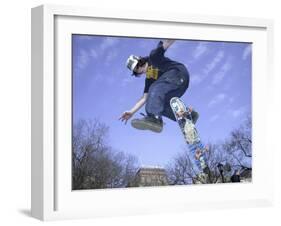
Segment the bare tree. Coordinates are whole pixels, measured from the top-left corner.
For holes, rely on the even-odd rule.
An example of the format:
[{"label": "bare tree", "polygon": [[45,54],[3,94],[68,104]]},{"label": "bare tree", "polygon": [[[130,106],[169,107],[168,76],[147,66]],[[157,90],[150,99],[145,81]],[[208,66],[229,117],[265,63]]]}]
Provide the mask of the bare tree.
[{"label": "bare tree", "polygon": [[135,178],[136,173],[139,168],[140,167],[135,167],[139,165],[136,157],[132,155],[126,155],[125,162],[123,164],[122,181],[122,187],[131,184],[131,183]]},{"label": "bare tree", "polygon": [[187,150],[185,148],[183,152],[178,154],[173,160],[166,168],[167,175],[168,179],[168,183],[172,185],[178,185],[189,184],[194,183],[194,181],[196,177],[196,170]]},{"label": "bare tree", "polygon": [[[182,151],[184,152],[179,153],[167,167],[167,171],[169,183],[175,185],[186,184],[205,183],[207,182],[198,176],[200,170],[196,166],[194,157],[187,147]],[[227,157],[221,152],[219,145],[215,145],[209,144],[208,152],[205,153],[208,166],[210,170],[210,174],[208,179],[208,183],[217,183],[220,176],[219,172],[217,168],[218,163],[225,161],[227,161]]]},{"label": "bare tree", "polygon": [[[212,183],[229,182],[232,175],[237,169],[247,170],[251,170],[252,145],[251,132],[252,127],[251,122],[251,117],[248,117],[245,121],[239,128],[232,131],[228,139],[227,139],[222,143],[213,144],[209,144],[209,151],[205,153],[207,162],[210,172],[208,183]],[[189,151],[187,146],[183,151],[184,152],[179,153],[167,167],[168,180],[170,184],[190,184],[200,182],[204,182],[197,176],[199,172],[194,162],[194,157]]]},{"label": "bare tree", "polygon": [[230,155],[231,155],[233,160],[232,163],[235,168],[250,169],[251,171],[252,167],[251,165],[252,163],[252,136],[251,132],[252,128],[252,122],[251,117],[248,117],[242,125],[237,129],[232,132],[229,139],[226,140],[223,145],[222,145],[225,151]]},{"label": "bare tree", "polygon": [[81,120],[73,126],[72,149],[72,185],[73,189],[81,189],[86,180],[89,180],[89,176],[91,175],[93,158],[94,154],[98,151],[102,153],[108,148],[105,145],[105,140],[104,140],[107,135],[108,127],[102,124],[97,121],[89,121]]},{"label": "bare tree", "polygon": [[82,120],[73,126],[73,136],[72,159],[72,189],[91,189],[104,188],[125,187],[137,170],[136,163],[137,165],[137,159],[133,156],[125,154],[121,152],[114,151],[107,143],[107,140],[109,129],[106,125],[99,122],[97,120],[93,121],[88,121]]}]

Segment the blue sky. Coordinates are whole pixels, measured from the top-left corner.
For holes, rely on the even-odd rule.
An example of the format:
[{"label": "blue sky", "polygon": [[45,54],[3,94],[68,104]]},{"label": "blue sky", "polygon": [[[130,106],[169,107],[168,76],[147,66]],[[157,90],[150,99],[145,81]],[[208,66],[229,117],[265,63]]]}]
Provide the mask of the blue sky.
[{"label": "blue sky", "polygon": [[[124,124],[118,119],[123,112],[130,109],[143,94],[145,76],[138,78],[130,76],[130,72],[126,67],[125,63],[130,54],[145,56],[156,46],[159,40],[153,39],[73,35],[73,117],[74,123],[81,119],[97,119],[110,126],[110,145],[117,150],[132,154],[137,156],[141,165],[165,166],[176,154],[182,151],[185,144],[178,125],[169,119],[164,118],[165,125],[162,133],[158,134],[147,131],[139,131],[131,127],[130,123]],[[177,40],[166,52],[167,57],[185,64],[190,73],[190,86],[182,98],[186,104],[196,109],[201,114],[196,126],[204,143],[221,141],[227,137],[233,129],[238,127],[246,116],[251,114],[251,67],[251,44],[247,43],[221,42],[214,42],[190,40]],[[141,117],[137,112],[134,117]],[[142,108],[139,112],[146,112]]]}]

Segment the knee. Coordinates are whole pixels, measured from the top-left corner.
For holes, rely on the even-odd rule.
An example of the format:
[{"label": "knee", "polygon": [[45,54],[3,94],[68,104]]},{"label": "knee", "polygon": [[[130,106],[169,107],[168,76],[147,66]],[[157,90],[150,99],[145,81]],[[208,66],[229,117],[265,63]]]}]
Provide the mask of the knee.
[{"label": "knee", "polygon": [[154,98],[156,97],[158,92],[154,89],[151,89],[149,92],[149,96],[148,97],[149,99]]},{"label": "knee", "polygon": [[148,98],[152,99],[161,98],[165,96],[160,90],[155,88],[156,89],[152,89],[149,91],[149,95]]}]

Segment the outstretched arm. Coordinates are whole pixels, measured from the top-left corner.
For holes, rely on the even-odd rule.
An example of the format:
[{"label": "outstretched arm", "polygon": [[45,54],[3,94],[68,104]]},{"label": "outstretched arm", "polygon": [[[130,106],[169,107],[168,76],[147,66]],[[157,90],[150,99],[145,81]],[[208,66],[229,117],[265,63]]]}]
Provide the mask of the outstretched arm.
[{"label": "outstretched arm", "polygon": [[160,41],[157,47],[158,48],[153,49],[150,54],[149,56],[152,63],[155,67],[159,67],[168,60],[169,62],[170,60],[164,56],[165,52],[175,41],[176,40],[162,40],[164,41]]},{"label": "outstretched arm", "polygon": [[131,110],[127,111],[124,112],[119,119],[120,120],[125,122],[125,125],[129,119],[146,103],[147,98],[148,94],[146,93],[144,93],[144,94],[139,101],[138,100],[136,104],[135,104]]},{"label": "outstretched arm", "polygon": [[163,42],[163,46],[164,50],[166,50],[176,41],[174,40],[164,40]]},{"label": "outstretched arm", "polygon": [[134,114],[135,113],[146,103],[147,98],[148,94],[146,93],[144,93],[142,97],[138,101],[130,111],[131,112]]}]

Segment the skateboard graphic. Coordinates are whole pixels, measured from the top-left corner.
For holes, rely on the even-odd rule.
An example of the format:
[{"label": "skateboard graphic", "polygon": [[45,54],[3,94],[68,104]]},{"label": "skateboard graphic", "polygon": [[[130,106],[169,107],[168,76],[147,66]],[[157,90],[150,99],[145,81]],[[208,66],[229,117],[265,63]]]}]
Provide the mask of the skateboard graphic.
[{"label": "skateboard graphic", "polygon": [[208,151],[208,147],[204,146],[201,141],[197,130],[193,122],[194,119],[192,117],[191,110],[187,108],[180,98],[176,97],[173,97],[170,101],[170,105],[174,114],[175,118],[179,125],[184,136],[184,138],[189,147],[189,151],[193,154],[195,158],[195,162],[198,168],[202,173],[198,174],[199,181],[202,183],[206,183],[210,182],[211,174],[211,173],[208,166],[206,161],[206,157],[205,153]]},{"label": "skateboard graphic", "polygon": [[195,143],[196,143],[200,142],[200,138],[196,128],[192,120],[191,112],[190,110],[186,108],[185,104],[181,101],[181,99],[177,97],[173,97],[170,101],[170,105],[174,114],[175,117],[179,125],[184,136],[186,142],[191,145]]}]

